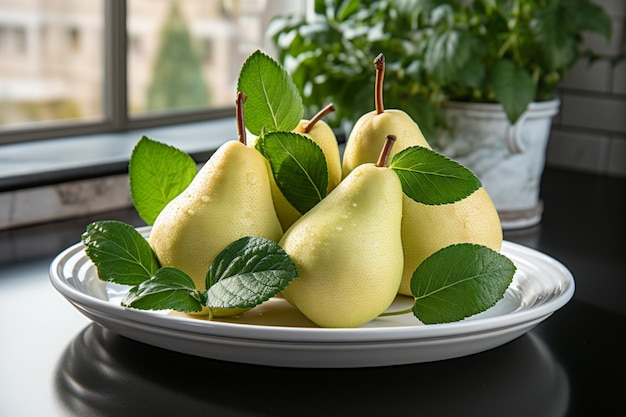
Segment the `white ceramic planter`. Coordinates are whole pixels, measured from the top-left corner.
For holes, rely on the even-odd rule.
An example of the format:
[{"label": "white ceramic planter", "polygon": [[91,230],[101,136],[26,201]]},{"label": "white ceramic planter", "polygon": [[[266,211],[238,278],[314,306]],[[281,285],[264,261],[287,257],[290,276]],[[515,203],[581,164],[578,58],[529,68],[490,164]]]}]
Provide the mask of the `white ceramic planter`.
[{"label": "white ceramic planter", "polygon": [[550,101],[530,103],[528,110],[511,126],[500,104],[463,103],[453,102],[446,105],[444,113],[450,129],[440,131],[433,145],[438,151],[471,169],[481,180],[492,198],[501,218],[503,228],[512,229],[533,226],[541,221],[543,205],[539,197],[540,184],[545,162],[545,153],[553,116],[559,112],[560,101],[556,99]]}]

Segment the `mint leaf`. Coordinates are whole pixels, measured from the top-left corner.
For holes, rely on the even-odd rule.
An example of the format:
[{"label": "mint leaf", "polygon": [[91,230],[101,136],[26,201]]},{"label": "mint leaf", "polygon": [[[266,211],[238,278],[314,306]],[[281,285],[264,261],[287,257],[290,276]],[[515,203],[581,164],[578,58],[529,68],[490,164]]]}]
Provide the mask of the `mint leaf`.
[{"label": "mint leaf", "polygon": [[302,100],[297,87],[288,73],[282,66],[261,51],[257,50],[244,62],[239,75],[237,89],[247,96],[244,106],[245,127],[253,134],[259,137],[263,129],[267,132],[278,131],[290,131],[294,129],[302,118],[304,113]]},{"label": "mint leaf", "polygon": [[277,243],[267,239],[255,237],[243,237],[229,245],[215,258],[208,271],[206,279],[207,293],[207,306],[211,308],[250,308],[262,303],[282,291],[298,274],[295,265],[289,256]]},{"label": "mint leaf", "polygon": [[122,222],[109,220],[111,221],[100,221],[89,224],[81,237],[82,241],[86,248],[86,254],[96,267],[100,280],[127,285],[136,285],[152,277],[159,268],[159,261],[146,240],[135,228]]},{"label": "mint leaf", "polygon": [[312,140],[306,136],[291,132],[271,132],[259,138],[257,148],[269,162],[277,185],[284,196],[295,209],[303,215],[326,196],[328,182],[328,170],[326,160],[320,147]]},{"label": "mint leaf", "polygon": [[196,162],[186,153],[172,146],[164,144],[143,136],[133,149],[129,163],[129,176],[131,196],[134,205],[139,215],[148,225],[152,225],[160,212],[171,200],[179,194],[191,183],[197,172]]},{"label": "mint leaf", "polygon": [[202,294],[196,290],[194,282],[187,274],[180,270],[172,267],[163,267],[158,270],[153,277],[130,289],[122,301],[122,306],[146,310],[159,310],[170,309],[182,312],[198,312],[202,310],[203,306]]},{"label": "mint leaf", "polygon": [[399,175],[404,193],[414,201],[429,205],[448,204],[458,201],[468,196],[482,186],[481,181],[469,169],[437,152],[420,146],[411,146],[394,155],[389,166]]},{"label": "mint leaf", "polygon": [[411,291],[415,299],[413,314],[425,324],[442,323],[457,321],[481,312],[491,307],[501,298],[512,281],[516,268],[511,260],[488,247],[469,243],[462,243],[449,246],[436,252],[424,260],[414,272],[411,282]]}]

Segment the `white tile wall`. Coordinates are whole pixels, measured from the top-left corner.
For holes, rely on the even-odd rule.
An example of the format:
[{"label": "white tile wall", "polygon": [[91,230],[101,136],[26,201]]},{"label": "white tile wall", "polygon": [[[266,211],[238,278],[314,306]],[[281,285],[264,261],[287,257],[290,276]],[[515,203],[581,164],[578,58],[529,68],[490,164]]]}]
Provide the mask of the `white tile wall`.
[{"label": "white tile wall", "polygon": [[626,58],[624,60],[618,63],[615,67],[613,74],[613,80],[612,87],[611,91],[616,94],[626,95]]},{"label": "white tile wall", "polygon": [[561,91],[575,90],[596,92],[609,93],[611,92],[612,67],[610,61],[605,60],[592,63],[583,61],[579,61],[564,78],[559,85]]},{"label": "white tile wall", "polygon": [[607,132],[626,134],[626,100],[609,94],[601,96],[599,95],[581,95],[566,93],[562,94],[561,117],[561,125],[569,127],[577,127],[596,130],[600,134]]},{"label": "white tile wall", "polygon": [[565,132],[553,130],[548,143],[546,158],[550,166],[598,174],[605,174],[608,156],[611,141],[608,135],[600,136],[590,133],[582,133],[574,131]]}]

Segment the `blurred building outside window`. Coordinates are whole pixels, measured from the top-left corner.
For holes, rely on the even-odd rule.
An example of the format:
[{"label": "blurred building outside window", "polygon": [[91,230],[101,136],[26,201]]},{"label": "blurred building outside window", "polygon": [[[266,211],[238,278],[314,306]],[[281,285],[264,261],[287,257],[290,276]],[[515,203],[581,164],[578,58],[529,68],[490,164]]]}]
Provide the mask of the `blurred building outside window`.
[{"label": "blurred building outside window", "polygon": [[[144,127],[151,118],[157,123],[166,114],[172,121],[188,112],[196,112],[206,119],[216,110],[234,109],[237,76],[244,61],[254,50],[261,49],[273,55],[271,41],[264,35],[272,16],[290,11],[304,11],[306,0],[23,0],[0,0],[0,144],[32,139],[20,139],[20,130],[31,132],[29,138],[46,138],[47,129],[61,127],[63,133],[71,134],[73,126],[93,126],[95,132],[113,130],[109,125],[111,118],[109,101],[122,103],[127,112],[114,129],[131,128],[135,121],[142,120]],[[115,54],[124,54],[125,72],[123,78],[125,91],[116,91],[110,83],[108,59],[116,59]],[[113,39],[109,28],[126,27],[125,47],[114,49],[107,53],[107,43]],[[125,6],[120,16],[107,14],[112,1]],[[112,22],[106,19],[119,19],[124,21]]]}]

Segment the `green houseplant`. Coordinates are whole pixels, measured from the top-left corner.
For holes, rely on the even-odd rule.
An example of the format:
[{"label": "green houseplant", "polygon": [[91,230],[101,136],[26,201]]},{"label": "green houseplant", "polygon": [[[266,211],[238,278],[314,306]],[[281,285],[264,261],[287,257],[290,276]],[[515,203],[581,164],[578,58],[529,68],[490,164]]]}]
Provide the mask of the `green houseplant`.
[{"label": "green houseplant", "polygon": [[[348,134],[352,124],[358,117],[374,108],[373,88],[375,73],[372,61],[378,53],[384,52],[386,61],[384,93],[387,106],[403,109],[419,124],[425,136],[434,148],[466,165],[479,176],[492,196],[503,220],[512,227],[533,225],[540,220],[542,207],[538,191],[552,115],[557,114],[560,103],[555,93],[557,84],[582,56],[595,57],[592,51],[582,50],[584,32],[595,32],[611,38],[611,20],[602,8],[586,0],[315,0],[313,13],[303,16],[283,16],[275,19],[268,30],[278,49],[279,59],[291,73],[302,94],[305,107],[311,112],[332,101],[337,111],[329,122],[341,132]],[[501,183],[503,178],[514,183]]]},{"label": "green houseplant", "polygon": [[596,32],[611,38],[611,21],[602,8],[586,0],[314,0],[314,13],[307,16],[278,16],[270,24],[269,32],[277,47],[280,60],[291,73],[303,96],[305,105],[312,109],[319,108],[329,101],[336,102],[336,125],[342,120],[353,121],[374,106],[371,88],[375,76],[372,61],[378,53],[384,52],[387,63],[385,93],[387,103],[404,109],[416,119],[423,130],[432,135],[437,124],[436,111],[442,103],[449,101],[501,103],[512,124],[519,118],[530,102],[553,99],[556,85],[583,54],[593,56],[592,51],[580,51],[583,31]]}]

